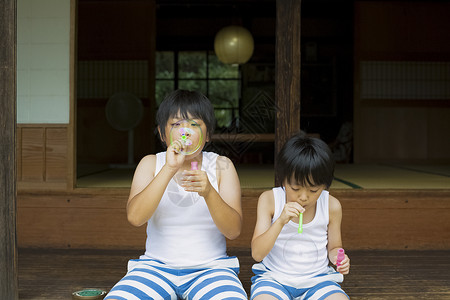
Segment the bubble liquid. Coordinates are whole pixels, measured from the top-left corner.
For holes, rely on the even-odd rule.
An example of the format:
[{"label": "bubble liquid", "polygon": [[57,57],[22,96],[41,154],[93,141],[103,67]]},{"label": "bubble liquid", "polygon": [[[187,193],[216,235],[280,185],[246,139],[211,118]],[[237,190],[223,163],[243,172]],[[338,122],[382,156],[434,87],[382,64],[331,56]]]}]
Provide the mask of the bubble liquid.
[{"label": "bubble liquid", "polygon": [[190,155],[196,152],[202,146],[203,140],[203,135],[202,130],[200,125],[193,120],[189,119],[185,119],[177,122],[172,126],[169,137],[170,137],[170,144],[177,143],[179,147],[177,147],[178,153],[185,155]]}]

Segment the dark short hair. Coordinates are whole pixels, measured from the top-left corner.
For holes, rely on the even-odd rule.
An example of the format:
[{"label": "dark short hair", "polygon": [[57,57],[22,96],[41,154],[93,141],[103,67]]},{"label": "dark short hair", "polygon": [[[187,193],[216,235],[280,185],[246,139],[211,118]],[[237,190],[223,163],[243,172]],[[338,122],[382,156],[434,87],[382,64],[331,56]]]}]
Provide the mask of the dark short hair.
[{"label": "dark short hair", "polygon": [[159,106],[156,117],[157,124],[161,132],[163,138],[165,135],[165,127],[169,119],[179,114],[181,118],[188,119],[190,114],[193,118],[201,119],[205,123],[207,130],[206,136],[210,137],[214,133],[216,121],[213,107],[210,100],[200,92],[178,89],[168,94]]},{"label": "dark short hair", "polygon": [[286,180],[295,182],[303,186],[307,185],[314,186],[324,185],[327,190],[330,187],[334,177],[334,172],[335,162],[331,150],[325,142],[318,138],[307,137],[303,132],[292,137],[284,144],[277,157],[277,162],[276,171],[281,184],[283,185]]}]

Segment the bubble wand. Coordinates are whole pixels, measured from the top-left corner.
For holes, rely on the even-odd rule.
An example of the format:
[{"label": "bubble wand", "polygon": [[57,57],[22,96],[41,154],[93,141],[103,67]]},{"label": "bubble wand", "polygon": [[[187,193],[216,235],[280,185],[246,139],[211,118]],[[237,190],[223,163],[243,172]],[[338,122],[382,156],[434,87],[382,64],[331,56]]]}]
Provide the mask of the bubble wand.
[{"label": "bubble wand", "polygon": [[298,232],[299,234],[303,232],[303,213],[299,213],[299,223]]},{"label": "bubble wand", "polygon": [[337,255],[336,266],[339,266],[341,263],[343,259],[344,261],[345,256],[345,252],[343,248],[339,248],[338,251]]},{"label": "bubble wand", "polygon": [[190,155],[196,152],[202,145],[203,138],[203,134],[200,126],[193,120],[188,119],[186,120],[181,120],[174,124],[171,129],[170,134],[170,144],[173,145],[176,152],[185,155]]}]

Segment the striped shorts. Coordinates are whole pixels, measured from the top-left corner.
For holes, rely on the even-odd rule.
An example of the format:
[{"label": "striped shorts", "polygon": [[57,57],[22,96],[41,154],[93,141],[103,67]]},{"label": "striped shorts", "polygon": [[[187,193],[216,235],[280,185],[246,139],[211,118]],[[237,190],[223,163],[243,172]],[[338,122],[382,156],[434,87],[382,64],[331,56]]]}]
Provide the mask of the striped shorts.
[{"label": "striped shorts", "polygon": [[319,300],[324,299],[329,296],[336,293],[341,293],[350,298],[342,289],[338,283],[342,281],[342,276],[329,266],[328,273],[319,275],[308,279],[297,280],[294,278],[287,278],[273,272],[268,269],[261,263],[254,265],[252,269],[255,274],[252,278],[251,295],[250,299],[263,294],[272,296],[279,300]]},{"label": "striped shorts", "polygon": [[239,271],[239,263],[237,257],[227,257],[216,261],[210,264],[203,265],[196,268],[189,269],[171,268],[159,261],[143,259],[139,260],[130,260],[127,274],[115,285],[104,299],[130,300],[159,299],[168,299],[172,300],[181,299],[190,299],[194,300],[201,299],[205,300],[214,299],[225,299],[248,300],[247,295],[237,275]]}]

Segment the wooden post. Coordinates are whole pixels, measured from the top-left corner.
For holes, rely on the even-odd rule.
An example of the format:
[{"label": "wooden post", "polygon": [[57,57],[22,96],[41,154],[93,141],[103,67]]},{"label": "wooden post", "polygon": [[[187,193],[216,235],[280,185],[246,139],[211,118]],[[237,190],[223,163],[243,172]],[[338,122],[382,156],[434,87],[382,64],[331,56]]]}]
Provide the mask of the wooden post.
[{"label": "wooden post", "polygon": [[[155,125],[156,113],[155,85],[156,81],[155,67],[156,61],[156,1],[149,1],[149,6],[148,17],[151,21],[150,22],[151,26],[148,30],[150,35],[146,38],[150,40],[150,50],[148,60],[148,87],[149,109],[149,117],[147,121],[145,127],[153,129]],[[149,138],[151,138],[151,142],[150,146],[149,153],[155,153],[155,145],[158,139],[152,133]]]},{"label": "wooden post", "polygon": [[[301,0],[276,0],[276,31],[275,86],[275,98],[277,113],[275,136],[275,155],[277,155],[283,145],[291,135],[300,131],[300,80],[301,58],[300,37],[301,39]],[[275,174],[276,185],[279,185],[278,174]],[[275,159],[275,165],[277,164]]]},{"label": "wooden post", "polygon": [[15,184],[16,174],[15,152],[16,114],[15,106],[16,96],[16,9],[16,0],[4,0],[0,2],[0,35],[1,39],[0,56],[0,299],[6,299],[10,300],[18,299],[17,261],[16,216],[17,207],[16,204],[16,188]]}]

